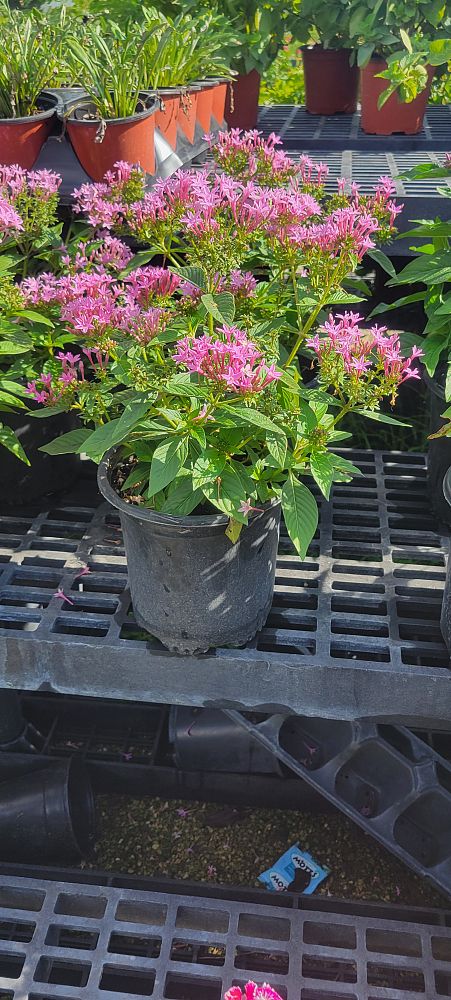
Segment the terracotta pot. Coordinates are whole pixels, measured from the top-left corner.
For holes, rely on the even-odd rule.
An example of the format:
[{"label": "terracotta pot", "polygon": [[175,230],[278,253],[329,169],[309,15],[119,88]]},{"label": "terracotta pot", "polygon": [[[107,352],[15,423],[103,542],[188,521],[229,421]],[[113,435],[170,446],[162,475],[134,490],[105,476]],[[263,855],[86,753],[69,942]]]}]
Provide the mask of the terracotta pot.
[{"label": "terracotta pot", "polygon": [[379,96],[387,87],[388,80],[377,78],[376,74],[387,68],[386,62],[381,59],[372,59],[361,72],[361,126],[363,131],[370,134],[389,135],[396,133],[415,134],[421,130],[430,92],[432,81],[435,71],[435,67],[428,67],[428,85],[411,103],[405,103],[401,101],[396,93],[389,98],[380,110],[376,107]]},{"label": "terracotta pot", "polygon": [[256,127],[258,116],[258,108],[260,85],[260,74],[254,69],[250,73],[236,77],[230,84],[228,90],[225,113],[225,118],[230,128],[252,129]]},{"label": "terracotta pot", "polygon": [[225,113],[225,107],[229,82],[227,78],[212,79],[213,87],[212,110],[212,114],[218,124],[221,125],[224,123]]},{"label": "terracotta pot", "polygon": [[177,126],[180,108],[181,96],[180,90],[176,88],[166,88],[158,91],[158,96],[161,100],[161,104],[155,113],[155,125],[159,130],[172,148],[175,150],[177,141]]},{"label": "terracotta pot", "polygon": [[351,53],[351,49],[323,49],[320,45],[312,47],[305,47],[302,51],[306,98],[306,109],[310,114],[330,115],[338,113],[352,113],[356,111],[359,77],[359,72],[357,66],[351,66],[349,61]]},{"label": "terracotta pot", "polygon": [[195,86],[191,86],[181,95],[179,113],[177,122],[189,142],[193,143],[194,139],[197,116],[197,106],[199,93],[199,89]]},{"label": "terracotta pot", "polygon": [[44,99],[38,99],[38,106],[43,108],[37,114],[21,118],[9,119],[0,119],[0,160],[5,165],[17,164],[24,169],[30,169],[34,166],[43,145],[51,131],[57,104],[57,98],[50,95]]},{"label": "terracotta pot", "polygon": [[[89,102],[73,111],[67,121],[67,131],[74,150],[82,166],[94,181],[101,181],[106,171],[112,168],[115,162],[121,160],[134,164],[138,164],[149,174],[155,174],[155,158],[154,137],[156,100],[152,106],[132,116],[122,119],[111,119],[107,121],[102,141],[98,141],[99,129],[100,124],[98,120],[83,120],[82,116],[93,109],[93,105]],[[144,100],[149,101],[149,95],[143,95]]]},{"label": "terracotta pot", "polygon": [[197,119],[204,133],[209,133],[211,125],[213,99],[214,83],[201,80],[193,82],[199,88],[197,104]]}]

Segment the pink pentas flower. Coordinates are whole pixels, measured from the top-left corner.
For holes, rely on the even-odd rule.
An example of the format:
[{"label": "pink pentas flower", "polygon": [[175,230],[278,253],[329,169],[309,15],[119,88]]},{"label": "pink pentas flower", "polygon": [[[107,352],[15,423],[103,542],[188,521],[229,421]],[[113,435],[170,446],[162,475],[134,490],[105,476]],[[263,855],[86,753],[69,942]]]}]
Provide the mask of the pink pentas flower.
[{"label": "pink pentas flower", "polygon": [[239,986],[232,987],[225,993],[224,1000],[282,1000],[279,994],[267,983],[260,984],[250,981],[245,986],[243,992]]},{"label": "pink pentas flower", "polygon": [[0,237],[8,236],[19,232],[24,229],[24,225],[21,216],[11,204],[5,198],[0,195]]},{"label": "pink pentas flower", "polygon": [[160,298],[170,296],[179,288],[182,279],[178,275],[173,273],[166,268],[160,267],[151,267],[147,268],[137,268],[129,274],[125,280],[127,286],[130,290],[134,301],[143,306],[148,305],[153,297]]},{"label": "pink pentas flower", "polygon": [[225,390],[237,392],[244,395],[260,392],[273,381],[279,379],[281,374],[274,366],[264,363],[262,353],[256,345],[248,339],[246,333],[235,327],[222,326],[217,332],[220,336],[216,339],[206,334],[200,337],[186,337],[177,342],[177,351],[173,357],[175,361],[188,369],[222,385]]},{"label": "pink pentas flower", "polygon": [[389,391],[392,395],[400,385],[409,378],[419,378],[420,374],[417,368],[412,367],[412,363],[423,354],[421,348],[413,347],[408,357],[402,356],[399,334],[389,334],[386,327],[375,326],[367,330],[360,329],[361,318],[358,313],[346,312],[336,316],[330,315],[328,321],[324,323],[322,330],[327,336],[316,335],[307,341],[307,345],[316,352],[321,366],[325,364],[328,374],[330,364],[334,359],[341,359],[344,374],[358,380],[365,378],[369,372],[379,373],[385,377],[389,386]]},{"label": "pink pentas flower", "polygon": [[30,191],[39,195],[42,200],[48,200],[52,195],[57,193],[62,182],[61,176],[53,171],[45,169],[34,171],[29,171],[27,177],[28,186]]},{"label": "pink pentas flower", "polygon": [[451,152],[447,152],[445,155],[444,160],[444,167],[447,169],[451,169]]},{"label": "pink pentas flower", "polygon": [[252,297],[255,293],[257,285],[256,279],[251,272],[243,272],[238,269],[233,269],[230,274],[229,287],[230,292],[237,297],[248,298]]}]

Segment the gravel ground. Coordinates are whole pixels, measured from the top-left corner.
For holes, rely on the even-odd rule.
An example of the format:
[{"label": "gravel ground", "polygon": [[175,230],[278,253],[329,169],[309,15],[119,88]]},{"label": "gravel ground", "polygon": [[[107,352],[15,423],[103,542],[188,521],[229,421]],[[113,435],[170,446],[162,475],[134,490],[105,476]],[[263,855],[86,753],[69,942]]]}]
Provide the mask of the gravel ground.
[{"label": "gravel ground", "polygon": [[317,892],[346,898],[374,900],[408,905],[449,907],[449,902],[353,824],[337,812],[325,815],[266,809],[235,809],[214,804],[156,799],[135,799],[123,796],[101,796],[98,800],[100,835],[93,867],[145,876],[159,876],[255,887],[258,875],[272,864],[285,850],[298,841],[321,864],[330,868],[331,874]]}]

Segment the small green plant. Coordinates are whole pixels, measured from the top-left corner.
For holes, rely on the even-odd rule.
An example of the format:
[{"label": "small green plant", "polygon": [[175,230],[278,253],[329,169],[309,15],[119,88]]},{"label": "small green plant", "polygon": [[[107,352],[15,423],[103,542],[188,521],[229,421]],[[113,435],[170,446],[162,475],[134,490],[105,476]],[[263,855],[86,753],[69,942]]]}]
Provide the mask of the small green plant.
[{"label": "small green plant", "polygon": [[347,48],[351,47],[349,28],[352,0],[330,0],[326,3],[320,3],[316,0],[302,0],[296,27],[296,36],[307,44],[320,45],[327,49]]},{"label": "small green plant", "polygon": [[262,80],[260,92],[260,103],[264,105],[302,105],[305,101],[305,92],[302,53],[297,42],[293,40],[291,34],[284,38],[284,44],[273,64],[269,67]]},{"label": "small green plant", "polygon": [[210,76],[230,76],[228,63],[222,54],[233,45],[239,45],[238,33],[232,29],[224,17],[216,13],[201,12],[197,15],[194,30],[192,18],[182,13],[174,18],[165,17],[154,8],[143,8],[142,12],[146,34],[143,53],[145,68],[145,87],[156,88],[185,85],[192,81]]},{"label": "small green plant", "polygon": [[24,117],[34,114],[38,110],[37,100],[41,91],[47,87],[53,86],[61,70],[61,56],[59,30],[58,26],[50,23],[44,18],[31,15],[24,16],[21,12],[16,11],[7,13],[1,26],[2,34],[2,43],[0,47],[0,119]]},{"label": "small green plant", "polygon": [[130,22],[124,28],[115,22],[96,22],[91,25],[88,47],[82,44],[74,36],[67,38],[68,62],[71,68],[74,82],[82,84],[95,108],[99,118],[106,120],[118,118],[126,118],[135,114],[140,104],[140,94],[146,87],[146,68],[144,50],[148,33]]},{"label": "small green plant", "polygon": [[364,68],[373,57],[386,60],[388,66],[377,75],[388,81],[388,86],[379,99],[380,108],[393,93],[397,92],[402,102],[411,102],[426,87],[428,80],[427,66],[445,66],[451,57],[451,13],[448,5],[441,0],[370,0],[350,0],[349,34],[357,53],[357,65]]}]

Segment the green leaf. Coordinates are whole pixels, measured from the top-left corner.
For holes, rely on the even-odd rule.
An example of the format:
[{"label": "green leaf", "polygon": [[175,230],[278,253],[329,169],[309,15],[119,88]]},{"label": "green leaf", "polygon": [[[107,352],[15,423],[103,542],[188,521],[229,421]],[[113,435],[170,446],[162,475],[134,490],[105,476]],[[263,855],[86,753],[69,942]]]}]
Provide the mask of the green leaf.
[{"label": "green leaf", "polygon": [[233,544],[236,544],[243,528],[243,524],[237,521],[235,518],[231,517],[229,520],[226,530],[225,529],[225,534]]},{"label": "green leaf", "polygon": [[451,280],[451,250],[445,250],[437,253],[430,257],[421,256],[408,263],[400,275],[388,282],[389,286],[393,285],[408,284],[418,281],[424,282],[426,285],[442,283]]},{"label": "green leaf", "polygon": [[243,421],[264,430],[273,432],[278,435],[280,432],[280,427],[268,417],[256,410],[242,406],[233,407],[225,405],[221,408],[227,411],[233,417],[239,418],[239,422]]},{"label": "green leaf", "polygon": [[310,468],[312,475],[325,497],[329,500],[330,492],[334,477],[335,462],[334,461],[335,456],[326,450],[321,452],[312,452],[310,459]]},{"label": "green leaf", "polygon": [[377,248],[367,251],[367,255],[372,259],[391,277],[396,278],[396,271],[391,261],[387,256],[387,255]]},{"label": "green leaf", "polygon": [[136,425],[144,416],[148,409],[149,403],[147,398],[140,397],[127,404],[120,418],[116,418],[99,427],[86,439],[83,450],[94,462],[99,462],[109,449],[122,442]]},{"label": "green leaf", "polygon": [[304,559],[311,541],[314,536],[318,523],[318,509],[316,501],[311,491],[290,472],[289,476],[283,487],[281,498],[284,518],[288,533],[300,557]]},{"label": "green leaf", "polygon": [[389,424],[394,426],[411,427],[410,423],[403,422],[396,418],[378,411],[374,411],[363,409],[359,409],[354,412],[381,423]]},{"label": "green leaf", "polygon": [[220,477],[220,481],[205,484],[202,489],[204,495],[214,506],[227,515],[244,524],[247,523],[247,516],[239,510],[240,504],[247,499],[246,492],[241,479],[234,468],[228,463],[223,469]]},{"label": "green leaf", "polygon": [[213,295],[208,293],[202,296],[201,300],[207,311],[219,324],[228,325],[233,321],[235,313],[235,304],[233,295],[229,292],[221,292]]},{"label": "green leaf", "polygon": [[430,376],[432,376],[434,373],[442,353],[446,346],[446,339],[440,334],[431,335],[427,336],[423,342],[423,362]]},{"label": "green leaf", "polygon": [[13,430],[10,428],[0,424],[0,444],[15,455],[20,460],[30,467],[31,464],[21,444]]},{"label": "green leaf", "polygon": [[411,40],[405,29],[401,28],[400,31],[400,36],[407,51],[411,54],[413,53],[413,49]]},{"label": "green leaf", "polygon": [[[387,312],[391,312],[395,309],[398,309],[402,306],[408,306],[412,302],[423,302],[427,291],[422,292],[414,292],[410,295],[403,295],[402,299],[397,299],[396,302],[380,302],[370,313],[367,319],[371,319],[375,316],[380,316]],[[392,285],[397,284],[393,280]]]},{"label": "green leaf", "polygon": [[24,309],[26,310],[21,310],[17,313],[20,317],[24,317],[35,323],[40,324],[53,329],[55,324],[47,317],[33,310]]},{"label": "green leaf", "polygon": [[202,502],[203,496],[201,489],[193,489],[193,484],[191,474],[178,475],[173,481],[169,487],[168,494],[163,507],[163,512],[175,516],[188,516]]},{"label": "green leaf", "polygon": [[139,462],[134,467],[124,483],[122,487],[123,491],[130,489],[143,484],[148,476],[149,470],[147,465]]},{"label": "green leaf", "polygon": [[208,483],[215,481],[221,474],[225,464],[225,456],[221,454],[214,448],[206,448],[204,452],[195,462],[192,471],[192,480],[194,488],[201,488]]},{"label": "green leaf", "polygon": [[62,403],[51,407],[42,407],[41,409],[37,410],[30,411],[30,416],[34,419],[46,419],[64,412],[67,412],[67,408],[66,404]]},{"label": "green leaf", "polygon": [[148,250],[137,252],[129,263],[123,270],[119,276],[123,278],[138,268],[139,268],[153,260],[158,252],[158,248],[152,248]]},{"label": "green leaf", "polygon": [[206,291],[208,282],[206,273],[202,268],[195,266],[188,266],[175,269],[177,268],[172,268],[173,271],[184,279],[197,287],[203,291]]},{"label": "green leaf", "polygon": [[201,399],[205,399],[208,394],[208,386],[205,381],[203,385],[193,380],[193,376],[188,373],[185,373],[169,379],[165,384],[165,389],[168,393],[184,397],[193,397]]},{"label": "green leaf", "polygon": [[173,481],[182,467],[186,459],[188,452],[188,445],[186,439],[178,437],[173,437],[164,441],[155,449],[152,460],[149,479],[148,494],[149,499],[162,490]]},{"label": "green leaf", "polygon": [[78,428],[55,438],[50,442],[40,447],[39,450],[50,455],[59,455],[75,453],[79,453],[84,450],[84,443],[91,435],[91,431],[86,428]]},{"label": "green leaf", "polygon": [[0,273],[2,274],[13,268],[17,266],[17,260],[11,257],[0,255]]},{"label": "green leaf", "polygon": [[343,289],[337,289],[337,290],[330,292],[323,304],[343,304],[354,303],[363,301],[363,297],[354,294]]},{"label": "green leaf", "polygon": [[429,43],[429,47],[428,62],[435,67],[451,61],[451,38],[438,38],[440,39],[435,39]]},{"label": "green leaf", "polygon": [[276,433],[274,430],[268,430],[266,436],[266,444],[270,455],[275,459],[279,466],[279,467],[283,469],[285,465],[287,449],[287,438],[285,433],[281,430]]}]

